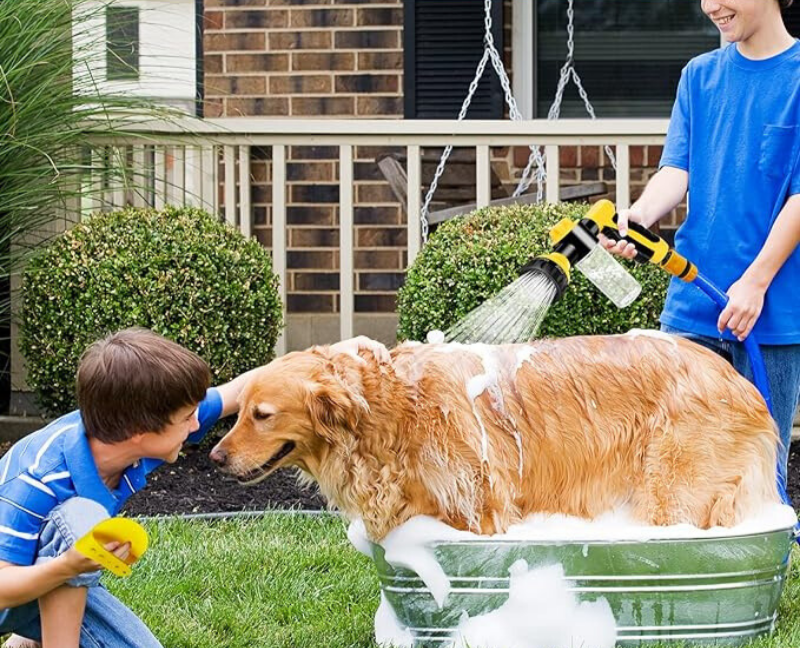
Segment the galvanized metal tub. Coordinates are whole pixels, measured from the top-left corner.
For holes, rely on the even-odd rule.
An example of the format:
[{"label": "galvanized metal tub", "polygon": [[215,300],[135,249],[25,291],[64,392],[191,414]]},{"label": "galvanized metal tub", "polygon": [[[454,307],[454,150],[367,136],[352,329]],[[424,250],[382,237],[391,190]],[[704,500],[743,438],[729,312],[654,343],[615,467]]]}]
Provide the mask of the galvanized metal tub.
[{"label": "galvanized metal tub", "polygon": [[571,589],[582,602],[606,598],[616,619],[619,646],[642,646],[671,641],[712,645],[739,646],[774,629],[778,603],[785,582],[794,535],[790,528],[760,534],[674,540],[561,542],[482,539],[428,544],[451,583],[450,594],[440,610],[423,581],[414,572],[387,564],[382,547],[373,545],[373,554],[383,591],[399,619],[413,633],[416,647],[437,647],[449,641],[465,610],[472,617],[497,609],[506,601],[509,589],[509,566],[523,558],[531,568],[561,563]]}]

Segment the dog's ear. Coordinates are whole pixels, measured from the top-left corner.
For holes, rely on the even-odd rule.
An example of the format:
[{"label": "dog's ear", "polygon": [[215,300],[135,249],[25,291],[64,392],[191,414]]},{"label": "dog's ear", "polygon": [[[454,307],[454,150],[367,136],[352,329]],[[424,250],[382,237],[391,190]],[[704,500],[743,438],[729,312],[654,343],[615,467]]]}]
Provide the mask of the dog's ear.
[{"label": "dog's ear", "polygon": [[359,420],[369,409],[363,395],[360,383],[354,384],[336,371],[332,364],[328,364],[324,373],[317,376],[308,386],[306,398],[306,405],[315,429],[323,438],[333,441],[341,435],[342,431],[352,434],[357,432]]}]

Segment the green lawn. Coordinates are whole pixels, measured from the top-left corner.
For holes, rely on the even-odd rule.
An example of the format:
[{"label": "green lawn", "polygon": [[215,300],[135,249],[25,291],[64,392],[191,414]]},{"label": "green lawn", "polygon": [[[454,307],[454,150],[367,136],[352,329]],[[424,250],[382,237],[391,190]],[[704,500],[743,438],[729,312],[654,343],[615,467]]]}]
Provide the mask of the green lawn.
[{"label": "green lawn", "polygon": [[[147,523],[153,547],[129,579],[106,578],[107,586],[141,615],[168,648],[210,647],[241,648],[373,648],[373,617],[379,601],[378,579],[369,560],[355,551],[347,542],[345,522],[333,516],[284,515],[212,522],[168,520]],[[780,625],[774,635],[751,645],[755,648],[790,648],[800,646],[800,557],[797,553],[782,601]]]},{"label": "green lawn", "polygon": [[315,516],[280,514],[263,517],[213,521],[190,521],[168,520],[147,523],[152,548],[130,578],[121,579],[105,576],[105,585],[138,613],[167,648],[335,648],[372,648],[374,616],[379,600],[378,579],[370,561],[352,548],[347,539],[345,522],[332,515]]}]

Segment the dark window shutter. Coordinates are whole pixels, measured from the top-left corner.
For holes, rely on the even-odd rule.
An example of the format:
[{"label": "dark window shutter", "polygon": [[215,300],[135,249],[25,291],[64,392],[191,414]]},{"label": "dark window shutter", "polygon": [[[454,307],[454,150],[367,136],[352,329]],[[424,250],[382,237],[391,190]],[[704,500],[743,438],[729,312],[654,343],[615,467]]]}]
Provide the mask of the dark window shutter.
[{"label": "dark window shutter", "polygon": [[797,38],[800,38],[800,2],[796,1],[789,9],[784,10],[784,18],[786,26],[791,35]]},{"label": "dark window shutter", "polygon": [[[404,78],[405,118],[456,119],[484,50],[484,3],[479,0],[404,0],[404,38],[405,60]],[[490,62],[487,66],[467,114],[468,119],[499,119],[503,117],[504,103],[502,87]],[[503,23],[502,0],[493,0],[492,17],[494,41],[499,52],[503,53]]]}]

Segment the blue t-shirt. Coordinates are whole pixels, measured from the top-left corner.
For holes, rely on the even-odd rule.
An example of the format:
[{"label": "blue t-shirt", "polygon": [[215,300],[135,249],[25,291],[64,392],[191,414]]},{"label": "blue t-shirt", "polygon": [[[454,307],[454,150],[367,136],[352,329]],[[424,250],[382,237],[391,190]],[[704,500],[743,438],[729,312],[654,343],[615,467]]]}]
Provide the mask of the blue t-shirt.
[{"label": "blue t-shirt", "polygon": [[[699,267],[700,272],[725,292],[738,280],[759,253],[787,197],[800,192],[800,41],[777,56],[763,60],[746,59],[733,45],[694,58],[683,70],[660,165],[679,168],[689,172],[688,215],[675,236],[676,249]],[[760,344],[800,344],[800,249],[795,249],[773,280],[767,292],[763,311],[753,331]],[[713,337],[720,337],[716,327],[720,309],[696,287],[673,278],[660,320],[671,327]],[[728,330],[724,337],[733,339]]]},{"label": "blue t-shirt", "polygon": [[[42,429],[18,441],[0,460],[0,560],[20,565],[31,565],[35,559],[41,526],[52,509],[75,495],[97,501],[113,516],[117,514],[126,500],[134,493],[145,486],[147,475],[164,462],[156,459],[144,459],[125,470],[116,489],[108,489],[99,475],[85,432],[80,412],[76,410],[58,419]],[[219,418],[222,411],[222,399],[218,390],[211,388],[198,408],[199,430],[189,436],[188,442],[198,443]]]}]

